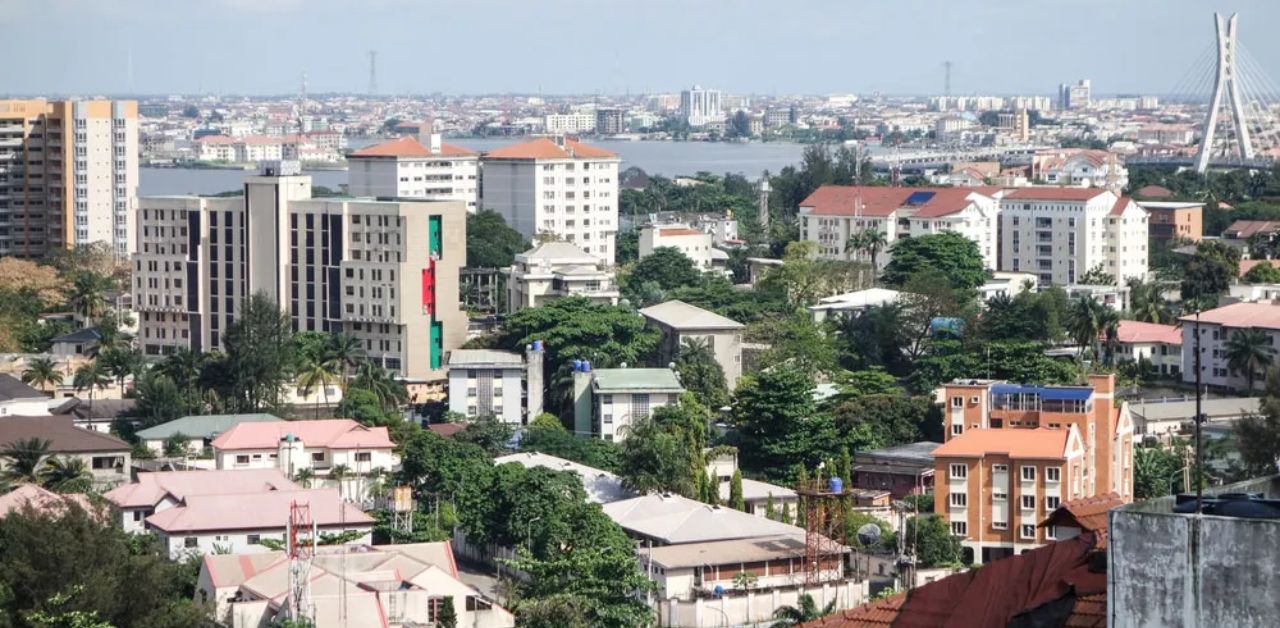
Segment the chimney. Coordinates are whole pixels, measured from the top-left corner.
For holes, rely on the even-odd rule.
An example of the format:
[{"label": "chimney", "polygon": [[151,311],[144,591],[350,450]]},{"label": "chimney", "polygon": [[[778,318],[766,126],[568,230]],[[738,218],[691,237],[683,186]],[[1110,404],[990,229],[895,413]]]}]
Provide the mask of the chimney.
[{"label": "chimney", "polygon": [[589,435],[593,433],[593,401],[591,391],[591,385],[593,378],[590,363],[584,360],[574,360],[573,365],[573,389],[574,427],[575,433],[579,436]]}]

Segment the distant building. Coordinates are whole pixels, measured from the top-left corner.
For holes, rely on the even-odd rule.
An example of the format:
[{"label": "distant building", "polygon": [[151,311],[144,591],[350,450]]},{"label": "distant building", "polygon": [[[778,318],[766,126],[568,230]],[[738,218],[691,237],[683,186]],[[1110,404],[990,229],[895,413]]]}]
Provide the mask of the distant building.
[{"label": "distant building", "polygon": [[829,318],[855,316],[859,313],[873,307],[880,307],[897,302],[903,293],[899,291],[885,288],[870,288],[862,290],[820,298],[817,304],[807,307],[815,323],[821,323]]},{"label": "distant building", "polygon": [[615,260],[614,241],[618,226],[618,166],[620,161],[615,153],[559,136],[555,138],[540,138],[492,150],[482,155],[483,177],[483,207],[502,214],[508,224],[527,238],[546,235],[575,244],[610,266]]},{"label": "distant building", "polygon": [[588,364],[576,365],[573,374],[574,431],[581,436],[589,435],[611,441],[620,441],[626,437],[627,428],[636,422],[649,418],[654,410],[669,405],[678,405],[680,397],[685,390],[673,368],[619,368],[592,370]]},{"label": "distant building", "polygon": [[639,310],[640,314],[661,332],[662,340],[658,354],[658,363],[673,363],[687,342],[705,342],[714,355],[724,374],[728,392],[734,390],[742,372],[741,356],[742,334],[746,326],[733,320],[678,300],[672,300]]},{"label": "distant building", "polygon": [[642,259],[652,254],[656,249],[666,247],[677,249],[689,257],[700,270],[707,271],[717,267],[723,269],[728,259],[728,253],[714,247],[712,235],[700,229],[695,229],[683,224],[665,224],[647,226],[641,229],[639,237],[639,249],[638,256]]},{"label": "distant building", "polygon": [[577,112],[579,113],[549,114],[544,117],[544,129],[546,133],[554,135],[559,134],[571,134],[590,133],[596,130],[597,117],[595,112]]},{"label": "distant building", "polygon": [[695,85],[692,89],[681,91],[680,114],[689,125],[697,127],[713,122],[722,122],[725,117],[722,101],[722,94],[719,90],[707,89]]},{"label": "distant building", "polygon": [[471,418],[492,417],[509,424],[526,425],[543,411],[543,403],[545,355],[540,342],[528,346],[524,356],[514,352],[483,349],[457,349],[451,352],[447,366],[449,410]]},{"label": "distant building", "polygon": [[512,266],[503,272],[508,276],[507,293],[507,313],[530,307],[537,307],[566,296],[582,296],[595,302],[616,305],[620,295],[612,269],[596,257],[569,242],[541,242],[532,249],[517,255]]},{"label": "distant building", "polygon": [[[0,100],[0,200],[0,250],[0,256],[16,256],[34,259],[55,251],[96,242],[107,242],[118,257],[125,258],[133,251],[136,223],[134,216],[139,182],[139,136],[137,102],[102,100]],[[21,204],[9,198],[23,199]]]},{"label": "distant building", "polygon": [[612,135],[617,135],[626,131],[624,112],[622,109],[614,108],[597,108],[595,112],[595,121],[594,130],[596,134],[605,136]]},{"label": "distant building", "polygon": [[934,460],[933,451],[939,446],[936,442],[922,441],[879,449],[856,451],[853,456],[853,486],[861,489],[889,491],[895,500],[914,494],[932,493],[934,481]]},{"label": "distant building", "polygon": [[1066,188],[1031,187],[1015,189],[1004,194],[1000,201],[999,270],[1036,273],[1041,284],[1075,284],[1090,269],[1100,267],[1121,286],[1131,278],[1145,278],[1148,271],[1148,233],[1147,214],[1133,200],[1099,188]]},{"label": "distant building", "polygon": [[[1248,384],[1248,375],[1242,372],[1234,372],[1228,363],[1226,347],[1232,335],[1238,331],[1250,329],[1260,330],[1265,334],[1270,346],[1280,346],[1280,304],[1240,302],[1201,312],[1198,316],[1188,315],[1180,317],[1183,350],[1182,355],[1182,380],[1186,383],[1194,383],[1196,379],[1195,362],[1197,346],[1200,354],[1201,383],[1205,385],[1244,391]],[[1265,369],[1253,374],[1253,382],[1256,387],[1265,381],[1266,375]],[[1199,343],[1195,340],[1198,332]]]},{"label": "distant building", "polygon": [[1054,149],[1036,152],[1032,157],[1031,168],[1032,179],[1053,185],[1107,188],[1117,192],[1128,185],[1128,171],[1119,155],[1104,150],[1082,149]]},{"label": "distant building", "polygon": [[1074,84],[1070,84],[1064,83],[1059,85],[1059,97],[1058,108],[1062,110],[1081,109],[1086,109],[1090,106],[1091,100],[1091,82],[1087,79],[1082,79]]},{"label": "distant building", "polygon": [[468,324],[459,304],[459,269],[465,262],[465,205],[461,202],[388,202],[342,198],[312,198],[310,177],[298,174],[296,161],[265,165],[262,174],[246,178],[244,196],[227,198],[170,196],[141,199],[138,215],[141,236],[133,261],[133,304],[139,320],[138,344],[147,356],[165,355],[183,347],[202,353],[224,349],[223,335],[241,314],[250,296],[262,292],[291,318],[293,331],[342,332],[357,339],[370,360],[402,377],[424,380],[442,380],[445,353],[464,342]]},{"label": "distant building", "polygon": [[1154,240],[1167,241],[1176,237],[1198,242],[1203,238],[1203,222],[1202,217],[1204,202],[1173,202],[1137,201],[1138,205],[1148,213],[1149,235]]},{"label": "distant building", "polygon": [[1147,360],[1160,375],[1169,376],[1180,376],[1183,361],[1182,352],[1183,333],[1177,326],[1156,324],[1131,320],[1121,320],[1118,325],[1117,338],[1123,359],[1136,361]]},{"label": "distant building", "polygon": [[408,136],[355,151],[348,155],[348,192],[355,197],[379,197],[464,202],[469,213],[477,212],[479,197],[478,154],[462,147],[442,142],[440,134],[432,133],[423,138]]},{"label": "distant building", "polygon": [[214,470],[168,471],[139,473],[136,482],[118,486],[102,495],[111,504],[121,526],[127,533],[146,533],[146,519],[152,515],[182,505],[189,496],[241,494],[283,490],[290,491],[302,488],[287,478],[277,469],[258,469],[254,470]]},{"label": "distant building", "polygon": [[[130,473],[132,448],[130,444],[116,437],[96,431],[75,426],[73,418],[67,415],[43,416],[9,416],[0,418],[0,445],[33,438],[49,441],[48,454],[52,456],[67,456],[81,459],[93,477],[95,488],[105,490],[127,481]],[[0,468],[7,467],[9,461],[0,454]]]},{"label": "distant building", "polygon": [[528,468],[546,468],[558,471],[568,471],[576,474],[581,478],[589,502],[604,504],[634,497],[634,493],[624,487],[621,481],[615,474],[572,461],[539,452],[522,452],[498,457],[494,459],[495,466],[514,462]]}]

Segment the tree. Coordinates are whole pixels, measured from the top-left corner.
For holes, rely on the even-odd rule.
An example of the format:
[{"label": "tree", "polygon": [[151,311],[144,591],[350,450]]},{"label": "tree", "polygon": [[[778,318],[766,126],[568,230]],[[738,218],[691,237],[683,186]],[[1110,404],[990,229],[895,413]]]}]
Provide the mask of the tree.
[{"label": "tree", "polygon": [[919,441],[929,437],[941,440],[941,420],[933,411],[933,405],[928,397],[913,397],[901,395],[869,395],[845,402],[834,410],[833,417],[836,428],[841,436],[840,442],[850,449],[855,450],[875,449]]},{"label": "tree", "polygon": [[634,295],[640,286],[652,282],[665,291],[696,284],[701,281],[702,275],[692,260],[679,249],[672,247],[660,247],[655,249],[647,256],[640,259],[631,270],[624,280],[624,288]]},{"label": "tree", "polygon": [[[531,425],[526,430],[520,442],[520,451],[535,451],[563,458],[606,471],[616,471],[620,466],[621,449],[617,443],[596,438],[582,438],[567,430],[561,425],[557,428],[548,428]],[[555,417],[544,412],[544,416]]]},{"label": "tree", "polygon": [[633,230],[631,231],[621,231],[616,234],[615,239],[615,259],[617,264],[621,265],[637,261],[639,258],[639,237],[637,232]]},{"label": "tree", "polygon": [[747,113],[743,110],[738,110],[732,117],[730,121],[729,135],[732,137],[750,137],[752,134],[750,127],[750,120]]},{"label": "tree", "polygon": [[284,389],[293,379],[294,347],[289,316],[280,310],[266,293],[259,292],[252,295],[242,311],[240,317],[229,326],[223,337],[228,369],[232,377],[230,391],[235,409],[244,412],[258,412],[270,410],[280,406]]},{"label": "tree", "polygon": [[99,364],[97,359],[84,364],[77,368],[73,376],[73,386],[76,391],[87,390],[90,403],[94,398],[95,390],[104,389],[110,380],[106,372]]},{"label": "tree", "polygon": [[1160,446],[1139,446],[1134,448],[1133,477],[1135,499],[1144,500],[1171,494],[1176,481],[1181,478],[1176,473],[1185,466],[1186,462],[1180,457]]},{"label": "tree", "polygon": [[324,349],[327,358],[337,364],[339,379],[343,392],[347,389],[350,374],[366,357],[364,346],[358,338],[344,333],[329,334],[329,341]]},{"label": "tree", "polygon": [[783,606],[776,609],[772,617],[776,620],[770,628],[783,628],[805,624],[834,613],[837,600],[833,600],[825,607],[820,610],[810,594],[805,593],[800,595],[796,606]]},{"label": "tree", "polygon": [[21,376],[23,382],[37,387],[53,396],[57,385],[63,382],[61,370],[51,358],[45,357],[38,357],[29,361]]},{"label": "tree", "polygon": [[743,493],[742,478],[741,469],[735,469],[730,481],[729,507],[746,512],[746,506]]},{"label": "tree", "polygon": [[1101,358],[1100,337],[1112,319],[1116,318],[1115,313],[1106,306],[1084,294],[1080,294],[1071,304],[1068,315],[1068,324],[1071,337],[1078,346],[1082,357],[1087,348],[1092,347],[1095,358]]},{"label": "tree", "polygon": [[1260,328],[1246,328],[1233,331],[1226,344],[1225,351],[1228,366],[1233,374],[1244,374],[1247,380],[1247,391],[1251,392],[1257,372],[1269,368],[1274,360],[1276,352],[1267,333]]},{"label": "tree", "polygon": [[771,347],[766,353],[763,362],[767,364],[789,364],[813,376],[825,375],[834,372],[837,367],[837,350],[822,328],[815,324],[807,311],[798,308],[794,313],[779,324],[775,321],[760,324],[769,330]]},{"label": "tree", "polygon": [[437,628],[457,628],[458,617],[454,606],[452,597],[447,596],[442,599],[440,610],[436,623]]},{"label": "tree", "polygon": [[365,361],[360,364],[349,387],[348,392],[354,389],[369,391],[375,396],[383,411],[389,415],[393,413],[398,413],[400,407],[408,401],[408,393],[403,384],[392,377],[391,373],[372,361]]},{"label": "tree", "polygon": [[869,256],[872,267],[878,267],[878,253],[888,246],[887,235],[876,227],[853,234],[846,243],[846,249],[851,252],[855,251],[866,252]]},{"label": "tree", "polygon": [[477,417],[462,430],[453,436],[455,440],[472,443],[482,448],[491,455],[501,455],[509,452],[509,444],[515,432],[515,426],[499,420],[492,416]]},{"label": "tree", "polygon": [[67,280],[53,267],[14,257],[0,258],[0,291],[10,294],[25,294],[31,297],[38,309],[52,308],[63,304],[69,286]]},{"label": "tree", "polygon": [[1231,283],[1238,275],[1240,251],[1231,246],[1217,241],[1202,241],[1197,246],[1197,251],[1184,266],[1180,291],[1183,301],[1192,304],[1190,309],[1197,310],[1216,305],[1217,297],[1228,290]]},{"label": "tree", "polygon": [[501,214],[491,210],[484,210],[467,216],[466,264],[468,268],[506,268],[514,263],[515,256],[529,248],[529,242],[517,231],[509,226]]},{"label": "tree", "polygon": [[105,372],[116,380],[119,389],[123,391],[125,379],[140,372],[144,367],[145,363],[142,354],[136,350],[124,344],[119,344],[105,348],[100,352],[97,358]]},{"label": "tree", "polygon": [[51,444],[49,440],[33,437],[8,443],[0,453],[0,458],[8,459],[8,465],[3,469],[2,476],[5,480],[16,483],[39,483],[41,478],[39,474]]},{"label": "tree", "polygon": [[187,347],[180,347],[172,353],[166,356],[154,366],[151,372],[167,376],[182,392],[190,397],[198,396],[201,373],[205,365],[205,359],[204,354],[194,351]]},{"label": "tree", "polygon": [[84,493],[91,489],[93,484],[93,477],[83,459],[78,457],[70,456],[52,456],[44,464],[39,473],[41,484],[46,488],[61,493]]},{"label": "tree", "polygon": [[651,418],[634,422],[628,429],[622,442],[619,473],[625,486],[638,493],[657,492],[672,492],[694,499],[710,501],[706,486],[700,477],[705,471],[703,452],[706,442],[706,409],[686,393],[680,404],[656,409]]},{"label": "tree", "polygon": [[1244,282],[1254,284],[1271,284],[1280,283],[1280,268],[1277,268],[1268,262],[1264,262],[1254,265],[1242,278]]},{"label": "tree", "polygon": [[1127,283],[1130,290],[1131,315],[1134,320],[1159,324],[1166,324],[1171,322],[1173,318],[1169,304],[1163,293],[1165,288],[1162,284],[1155,282],[1145,282],[1134,277]]},{"label": "tree", "polygon": [[919,565],[926,567],[957,565],[961,562],[961,544],[959,538],[952,535],[945,520],[935,514],[930,514],[908,518],[902,538],[908,552],[915,555]]},{"label": "tree", "polygon": [[[314,390],[318,388],[322,393],[324,404],[328,407],[328,389],[331,383],[340,377],[339,371],[342,367],[338,360],[325,354],[305,356],[298,369],[297,383],[304,395],[311,395]],[[315,418],[320,419],[320,398],[317,398],[315,405]]]},{"label": "tree", "polygon": [[1113,286],[1116,282],[1114,275],[1107,273],[1104,269],[1101,263],[1087,270],[1080,278],[1078,282],[1085,285],[1094,285]]},{"label": "tree", "polygon": [[310,488],[315,477],[313,468],[305,467],[296,471],[293,480],[305,488]]},{"label": "tree", "polygon": [[961,234],[953,232],[945,232],[895,240],[891,248],[892,259],[886,267],[882,279],[886,285],[897,287],[905,285],[908,279],[920,272],[926,271],[946,278],[954,288],[965,291],[974,289],[986,282],[987,276],[981,253],[976,243]]},{"label": "tree", "polygon": [[779,365],[753,376],[744,377],[737,390],[733,418],[740,431],[743,468],[777,479],[788,479],[788,469],[796,463],[810,468],[827,457],[836,441],[836,430],[830,418],[817,412],[812,398],[813,382],[802,370],[786,365]]},{"label": "tree", "polygon": [[138,401],[136,412],[143,427],[149,427],[177,419],[198,408],[198,406],[192,403],[192,397],[184,397],[170,376],[153,371],[146,374],[139,380],[135,389]]},{"label": "tree", "polygon": [[5,592],[0,607],[0,625],[13,626],[40,625],[30,622],[29,613],[49,612],[65,619],[91,619],[113,626],[146,626],[158,628],[178,628],[201,625],[206,611],[192,602],[193,593],[183,576],[183,566],[169,560],[168,553],[153,537],[135,536],[105,523],[100,515],[73,505],[47,512],[28,508],[10,513],[0,521],[0,591]]},{"label": "tree", "polygon": [[710,337],[688,337],[682,341],[675,358],[675,369],[679,376],[681,384],[704,405],[713,409],[718,409],[727,405],[729,399],[724,372],[715,355]]},{"label": "tree", "polygon": [[104,293],[112,287],[109,278],[99,274],[87,272],[76,275],[74,279],[69,301],[75,312],[84,322],[86,326],[90,325],[100,317],[106,310],[107,306]]}]

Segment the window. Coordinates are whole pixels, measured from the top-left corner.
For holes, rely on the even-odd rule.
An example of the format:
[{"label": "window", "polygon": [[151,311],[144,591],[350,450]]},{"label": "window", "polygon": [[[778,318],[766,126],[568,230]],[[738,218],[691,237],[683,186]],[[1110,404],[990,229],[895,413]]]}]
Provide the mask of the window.
[{"label": "window", "polygon": [[253,545],[259,544],[260,539],[260,535],[256,534],[247,534],[247,540],[248,544]]},{"label": "window", "polygon": [[1051,512],[1055,510],[1059,507],[1060,503],[1060,498],[1056,496],[1047,496],[1045,499],[1045,503],[1046,511]]},{"label": "window", "polygon": [[992,473],[1008,473],[1008,466],[1004,464],[996,464],[992,466]]},{"label": "window", "polygon": [[1021,466],[1021,477],[1023,481],[1034,482],[1036,479],[1036,468],[1033,466]]},{"label": "window", "polygon": [[1035,509],[1036,499],[1034,495],[1021,495],[1021,509],[1025,511],[1034,511]]},{"label": "window", "polygon": [[963,433],[963,424],[959,423],[956,423],[951,425],[951,433],[953,436],[957,436]]},{"label": "window", "polygon": [[951,493],[949,496],[950,505],[959,508],[963,508],[967,506],[967,495],[964,493]]},{"label": "window", "polygon": [[324,452],[315,452],[317,453],[312,453],[311,458],[313,462],[324,462]]},{"label": "window", "polygon": [[236,455],[236,464],[247,464],[251,461],[249,455]]},{"label": "window", "polygon": [[1045,539],[1057,539],[1056,526],[1051,526],[1045,527]]},{"label": "window", "polygon": [[143,511],[139,510],[135,510],[132,514],[133,521],[138,522],[143,520]]},{"label": "window", "polygon": [[951,524],[951,533],[955,536],[967,536],[967,522],[963,521],[953,521]]},{"label": "window", "polygon": [[956,396],[952,397],[951,404],[952,408],[963,408],[963,396]]},{"label": "window", "polygon": [[603,423],[608,424],[613,424],[613,418],[612,414],[603,414],[602,419]]},{"label": "window", "polygon": [[963,479],[967,478],[967,467],[963,464],[951,464],[949,468],[950,472],[950,478],[955,479]]},{"label": "window", "polygon": [[993,491],[993,496],[992,494],[993,501],[1007,501],[1007,492],[996,490],[998,491]]},{"label": "window", "polygon": [[371,462],[371,452],[357,452],[355,455],[355,462]]},{"label": "window", "polygon": [[1024,539],[1035,539],[1035,526],[1032,524],[1024,524],[1020,526],[1020,537]]},{"label": "window", "polygon": [[1053,482],[1055,483],[1060,481],[1060,475],[1061,469],[1058,467],[1049,467],[1045,469],[1045,476],[1046,482]]},{"label": "window", "polygon": [[465,606],[467,611],[486,611],[492,609],[492,604],[486,600],[473,596],[467,596]]},{"label": "window", "polygon": [[993,529],[998,530],[1008,530],[1008,523],[1005,521],[993,521],[991,525]]},{"label": "window", "polygon": [[198,548],[198,541],[197,537],[184,537],[184,548]]}]

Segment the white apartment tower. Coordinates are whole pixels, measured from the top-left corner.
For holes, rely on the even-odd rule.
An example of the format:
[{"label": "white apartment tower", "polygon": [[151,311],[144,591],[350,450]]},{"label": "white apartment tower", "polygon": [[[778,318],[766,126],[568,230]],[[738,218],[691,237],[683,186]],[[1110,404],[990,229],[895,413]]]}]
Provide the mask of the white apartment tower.
[{"label": "white apartment tower", "polygon": [[459,201],[465,203],[468,213],[476,213],[479,197],[478,154],[462,147],[442,142],[440,133],[428,133],[418,138],[408,136],[355,151],[348,155],[348,186],[350,195],[358,197],[407,198],[440,201]]},{"label": "white apartment tower", "polygon": [[1015,189],[1005,194],[1000,202],[1000,270],[1036,274],[1041,284],[1075,285],[1089,269],[1100,267],[1121,285],[1131,278],[1144,278],[1148,271],[1148,236],[1147,213],[1132,200],[1103,189],[1030,187]]},{"label": "white apartment tower", "polygon": [[695,85],[692,89],[681,91],[681,104],[680,113],[691,126],[701,126],[711,122],[717,122],[723,120],[725,116],[722,107],[722,94],[719,90],[707,89]]},{"label": "white apartment tower", "polygon": [[132,217],[138,186],[138,121],[136,101],[80,101],[0,100],[0,254],[38,259],[50,251],[96,242],[108,242],[119,257],[127,257],[133,246],[135,227]]},{"label": "white apartment tower", "polygon": [[264,293],[292,318],[294,331],[344,332],[360,340],[369,358],[402,377],[424,381],[444,378],[444,353],[463,344],[467,320],[458,303],[458,269],[465,264],[465,208],[461,201],[419,202],[311,198],[311,177],[300,175],[295,161],[265,165],[261,175],[246,177],[243,196],[227,198],[184,196],[142,198],[139,203],[140,238],[134,255],[133,298],[139,321],[138,341],[146,355],[168,354],[181,346],[199,351],[222,350],[224,336],[253,293]]},{"label": "white apartment tower", "polygon": [[614,153],[564,137],[548,138],[544,137],[496,149],[482,155],[482,207],[502,214],[509,225],[528,238],[544,235],[572,243],[607,264],[613,264],[615,257],[614,245],[618,216],[618,167],[620,160]]}]

